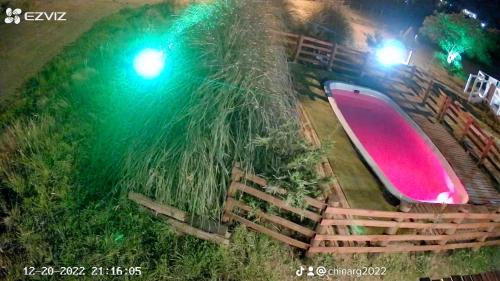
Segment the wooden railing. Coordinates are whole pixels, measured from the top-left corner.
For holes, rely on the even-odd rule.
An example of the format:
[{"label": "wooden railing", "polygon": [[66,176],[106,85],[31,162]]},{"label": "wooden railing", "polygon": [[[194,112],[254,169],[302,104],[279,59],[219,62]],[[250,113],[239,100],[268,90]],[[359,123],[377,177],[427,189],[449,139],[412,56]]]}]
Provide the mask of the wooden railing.
[{"label": "wooden railing", "polygon": [[[273,195],[269,193],[269,188],[265,180],[254,175],[250,175],[235,167],[232,172],[232,182],[229,188],[223,216],[223,222],[233,221],[240,223],[258,232],[263,233],[277,240],[292,246],[305,250],[309,248],[309,241],[315,234],[315,227],[322,217],[321,213],[326,208],[326,204],[319,200],[305,196],[307,207],[303,209],[291,206],[281,197],[286,195],[286,190],[279,188],[275,189],[278,195]],[[253,207],[241,200],[246,196],[250,197],[255,202],[256,200],[265,203],[265,208],[274,207],[280,211],[276,213],[271,213],[260,208]],[[251,220],[252,216],[256,220]]]},{"label": "wooden railing", "polygon": [[[232,172],[233,180],[229,189],[223,217],[224,222],[237,222],[245,225],[251,229],[264,234],[289,245],[306,251],[309,256],[318,253],[359,253],[437,251],[500,245],[500,207],[494,206],[424,204],[402,204],[397,211],[386,211],[363,209],[343,208],[338,202],[305,197],[306,208],[293,207],[282,198],[288,193],[283,188],[269,187],[264,179],[244,172],[235,166]],[[357,234],[360,230],[364,233],[380,233],[378,234]],[[271,188],[275,194],[269,193]]]},{"label": "wooden railing", "polygon": [[229,245],[229,241],[230,233],[227,231],[227,227],[221,225],[217,222],[211,221],[197,221],[192,215],[173,207],[153,200],[141,194],[129,192],[128,197],[132,202],[133,201],[143,208],[170,224],[173,229],[178,232],[188,234],[203,240],[214,242],[224,246]]},{"label": "wooden railing", "polygon": [[500,210],[489,210],[485,207],[450,205],[449,206],[426,204],[427,212],[411,211],[419,205],[410,206],[406,205],[401,206],[399,212],[329,207],[325,210],[324,215],[345,215],[353,219],[323,219],[319,224],[327,226],[347,225],[351,227],[363,227],[367,229],[383,229],[384,234],[364,235],[339,235],[335,234],[317,235],[316,239],[323,241],[334,242],[349,241],[355,243],[350,246],[337,247],[324,245],[309,248],[308,253],[359,253],[437,251],[465,248],[476,248],[487,246],[500,245]]},{"label": "wooden railing", "polygon": [[437,91],[429,90],[425,90],[423,97],[423,103],[427,105],[436,115],[436,119],[448,126],[452,131],[457,140],[463,143],[466,150],[477,159],[478,163],[484,166],[497,181],[500,182],[500,150],[496,138],[491,134],[485,131],[474,117],[464,109],[462,105],[443,92],[439,87]]}]

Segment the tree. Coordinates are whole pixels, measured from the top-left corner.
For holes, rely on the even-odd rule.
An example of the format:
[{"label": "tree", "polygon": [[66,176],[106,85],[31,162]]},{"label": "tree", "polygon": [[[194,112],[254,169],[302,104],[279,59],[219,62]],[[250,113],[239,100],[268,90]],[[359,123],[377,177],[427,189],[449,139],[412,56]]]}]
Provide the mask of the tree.
[{"label": "tree", "polygon": [[425,18],[423,25],[420,29],[420,33],[439,46],[445,53],[438,54],[438,58],[441,56],[448,66],[462,68],[460,63],[462,54],[467,54],[469,57],[474,58],[483,63],[490,64],[490,57],[489,53],[495,46],[493,38],[488,32],[481,27],[479,22],[475,20],[458,13],[454,14],[437,13]]}]

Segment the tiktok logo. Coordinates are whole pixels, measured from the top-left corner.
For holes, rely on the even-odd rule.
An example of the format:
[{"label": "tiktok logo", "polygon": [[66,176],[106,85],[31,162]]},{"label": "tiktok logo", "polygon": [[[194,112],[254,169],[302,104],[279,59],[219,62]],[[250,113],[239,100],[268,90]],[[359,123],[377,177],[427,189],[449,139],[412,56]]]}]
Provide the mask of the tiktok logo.
[{"label": "tiktok logo", "polygon": [[[307,269],[308,272],[307,272],[306,276],[311,277],[315,276],[313,270],[314,272],[314,268],[311,266],[310,265]],[[301,265],[297,271],[296,269],[296,276],[300,276],[299,277],[303,275],[305,268],[302,266]]]},{"label": "tiktok logo", "polygon": [[301,267],[297,270],[296,271],[296,276],[300,276],[299,277],[303,275],[304,268],[303,266],[299,266]]}]

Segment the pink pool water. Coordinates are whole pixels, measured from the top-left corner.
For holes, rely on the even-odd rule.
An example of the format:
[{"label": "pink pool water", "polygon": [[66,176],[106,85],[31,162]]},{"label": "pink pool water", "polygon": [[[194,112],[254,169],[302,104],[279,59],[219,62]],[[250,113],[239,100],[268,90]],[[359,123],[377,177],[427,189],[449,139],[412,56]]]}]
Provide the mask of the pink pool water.
[{"label": "pink pool water", "polygon": [[351,139],[355,138],[358,147],[373,167],[378,176],[382,178],[384,183],[388,183],[390,191],[397,196],[414,201],[462,204],[468,202],[468,196],[463,186],[449,165],[432,143],[424,137],[422,132],[411,124],[407,117],[395,109],[395,105],[379,97],[362,93],[355,93],[351,90],[339,89],[332,89],[329,99],[337,115],[341,114],[340,119],[344,127],[348,126]]}]

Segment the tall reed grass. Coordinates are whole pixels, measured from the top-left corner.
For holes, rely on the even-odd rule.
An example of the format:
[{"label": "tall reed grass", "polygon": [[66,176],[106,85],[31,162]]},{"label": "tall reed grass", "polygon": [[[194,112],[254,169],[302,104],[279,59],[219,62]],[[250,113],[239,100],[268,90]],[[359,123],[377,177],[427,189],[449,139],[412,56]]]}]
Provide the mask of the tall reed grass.
[{"label": "tall reed grass", "polygon": [[295,99],[288,71],[285,52],[279,42],[275,42],[270,30],[280,28],[278,19],[273,14],[272,7],[266,1],[218,1],[214,3],[190,7],[167,31],[164,42],[159,44],[167,51],[167,64],[171,64],[164,78],[166,82],[147,92],[142,90],[132,94],[114,93],[106,104],[114,104],[101,121],[96,138],[92,140],[93,151],[89,166],[94,168],[93,172],[99,185],[110,184],[122,189],[139,191],[168,204],[176,206],[198,215],[208,215],[217,218],[226,192],[231,168],[235,161],[243,162],[247,169],[253,169],[255,163],[262,163],[273,160],[273,152],[257,154],[253,140],[296,120]]}]

